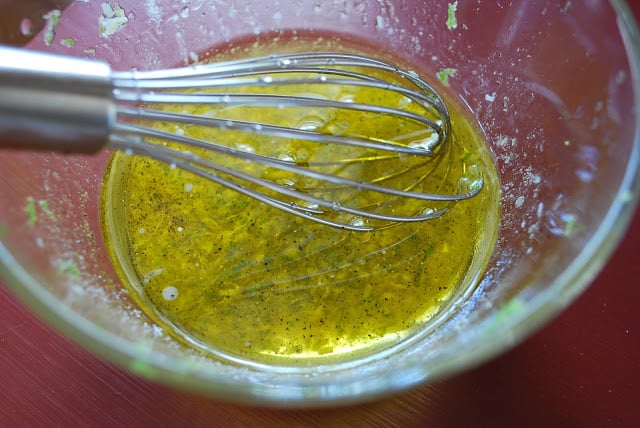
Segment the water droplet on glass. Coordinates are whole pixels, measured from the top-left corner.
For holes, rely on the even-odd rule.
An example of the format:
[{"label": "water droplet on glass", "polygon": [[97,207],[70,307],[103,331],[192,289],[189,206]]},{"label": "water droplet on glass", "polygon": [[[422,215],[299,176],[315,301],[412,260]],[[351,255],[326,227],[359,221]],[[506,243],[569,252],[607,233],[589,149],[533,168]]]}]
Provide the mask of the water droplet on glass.
[{"label": "water droplet on glass", "polygon": [[32,35],[33,33],[33,25],[32,21],[28,18],[25,18],[21,21],[20,26],[20,30],[22,35],[27,37]]}]

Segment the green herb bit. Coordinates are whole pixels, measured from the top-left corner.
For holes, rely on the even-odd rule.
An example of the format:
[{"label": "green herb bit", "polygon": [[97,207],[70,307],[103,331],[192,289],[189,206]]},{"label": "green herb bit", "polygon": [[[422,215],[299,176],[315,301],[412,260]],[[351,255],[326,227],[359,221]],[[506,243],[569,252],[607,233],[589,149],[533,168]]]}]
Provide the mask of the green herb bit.
[{"label": "green herb bit", "polygon": [[493,317],[488,327],[490,330],[494,330],[502,324],[509,318],[523,311],[525,308],[524,302],[518,297],[514,297],[501,308]]},{"label": "green herb bit", "polygon": [[44,40],[46,45],[50,46],[55,36],[55,28],[59,21],[61,14],[61,10],[54,9],[45,14],[43,18],[46,22],[45,27],[43,31]]},{"label": "green herb bit", "polygon": [[24,210],[27,215],[27,225],[32,228],[34,227],[37,221],[37,214],[36,209],[35,200],[32,196],[28,196],[26,204]]},{"label": "green herb bit", "polygon": [[62,271],[69,274],[74,276],[78,276],[80,275],[80,271],[76,263],[72,260],[66,260],[61,263],[61,267]]},{"label": "green herb bit", "polygon": [[56,216],[50,208],[47,200],[42,199],[38,201],[38,204],[41,209],[47,216],[50,220],[55,221],[57,220]]},{"label": "green herb bit", "polygon": [[448,30],[451,30],[457,28],[458,22],[457,24],[457,19],[456,15],[458,2],[456,1],[448,4],[448,14],[446,24]]},{"label": "green herb bit", "polygon": [[112,6],[108,3],[102,3],[102,14],[99,18],[99,31],[101,36],[108,37],[112,35],[116,32],[123,26],[129,22],[125,12],[117,2]]},{"label": "green herb bit", "polygon": [[444,85],[448,87],[449,86],[449,76],[453,76],[457,73],[457,69],[453,68],[444,68],[436,74],[438,78],[442,83]]},{"label": "green herb bit", "polygon": [[576,232],[576,225],[577,221],[576,217],[572,215],[568,215],[566,223],[564,232],[565,236],[569,237],[575,234]]},{"label": "green herb bit", "polygon": [[75,46],[75,40],[72,38],[65,38],[60,41],[60,43],[64,46],[71,48]]},{"label": "green herb bit", "polygon": [[156,373],[154,367],[142,360],[134,359],[130,364],[130,370],[135,373],[142,376],[149,378],[153,377]]},{"label": "green herb bit", "polygon": [[633,199],[633,194],[632,192],[627,190],[619,194],[619,200],[624,203],[627,203],[632,201]]}]

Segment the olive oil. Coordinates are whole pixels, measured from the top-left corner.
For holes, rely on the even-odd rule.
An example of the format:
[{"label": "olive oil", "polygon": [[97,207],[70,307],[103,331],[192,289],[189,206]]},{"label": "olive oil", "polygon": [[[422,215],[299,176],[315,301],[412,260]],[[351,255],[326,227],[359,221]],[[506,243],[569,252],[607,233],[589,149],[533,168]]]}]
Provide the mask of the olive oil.
[{"label": "olive oil", "polygon": [[[178,340],[215,355],[237,361],[282,365],[307,364],[357,358],[378,352],[424,331],[477,281],[490,257],[499,224],[499,184],[492,160],[481,133],[455,103],[449,103],[453,131],[445,159],[429,175],[440,192],[457,191],[460,182],[482,175],[485,185],[477,197],[449,206],[445,215],[425,222],[405,224],[372,232],[352,232],[327,227],[287,214],[186,171],[146,158],[116,152],[106,173],[102,201],[103,228],[107,246],[119,276],[139,305]],[[378,133],[376,126],[389,128],[389,124],[351,123],[349,116],[322,118],[309,115],[291,119],[293,124],[323,122],[323,126],[335,126],[346,123],[364,133]],[[165,130],[196,138],[221,138],[232,134],[204,135],[202,129],[167,125]],[[349,94],[320,93],[328,98],[349,96],[364,101],[376,102],[374,93],[363,88],[351,88]],[[278,143],[278,149],[287,155],[309,150],[294,140]],[[235,146],[255,146],[255,134],[233,134]],[[237,107],[235,113],[246,120],[266,120],[249,108]],[[384,164],[371,163],[371,174],[385,174]],[[186,113],[196,113],[191,106],[180,106]],[[272,115],[284,115],[275,108]]]}]

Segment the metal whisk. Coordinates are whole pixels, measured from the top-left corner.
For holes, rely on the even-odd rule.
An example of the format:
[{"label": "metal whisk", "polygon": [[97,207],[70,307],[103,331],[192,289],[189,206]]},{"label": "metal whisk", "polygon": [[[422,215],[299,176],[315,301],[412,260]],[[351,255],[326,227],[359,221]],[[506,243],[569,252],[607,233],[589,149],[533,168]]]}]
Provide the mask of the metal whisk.
[{"label": "metal whisk", "polygon": [[[442,215],[451,203],[474,197],[482,188],[481,176],[471,187],[436,192],[447,177],[433,178],[434,171],[446,176],[450,120],[446,105],[433,88],[413,72],[402,70],[386,62],[364,56],[340,53],[306,53],[274,56],[156,71],[113,72],[106,63],[4,47],[0,47],[0,147],[90,153],[109,148],[149,157],[196,174],[289,213],[335,227],[365,231],[400,223],[428,220]],[[305,118],[326,115],[336,118],[329,127],[312,119],[293,124],[289,118],[296,115]],[[376,103],[357,100],[358,89],[374,94]],[[343,95],[344,88],[352,88],[355,96]],[[197,136],[184,129],[199,128]],[[256,144],[241,143],[250,137]]]}]

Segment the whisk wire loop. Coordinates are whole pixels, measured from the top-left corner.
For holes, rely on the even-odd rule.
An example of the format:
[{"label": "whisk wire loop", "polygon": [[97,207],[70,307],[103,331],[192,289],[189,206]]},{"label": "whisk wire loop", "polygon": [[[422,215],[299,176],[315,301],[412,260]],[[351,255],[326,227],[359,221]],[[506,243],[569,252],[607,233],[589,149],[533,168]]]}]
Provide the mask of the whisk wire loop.
[{"label": "whisk wire loop", "polygon": [[[336,53],[304,53],[192,66],[176,70],[113,72],[113,80],[118,120],[108,141],[112,148],[143,155],[191,172],[286,212],[327,225],[357,231],[366,231],[388,227],[401,223],[424,221],[442,216],[453,203],[473,197],[481,191],[481,177],[474,187],[453,193],[426,191],[423,187],[433,169],[428,166],[446,155],[450,130],[450,117],[445,103],[435,90],[413,72],[405,71],[385,62],[364,56]],[[396,135],[364,134],[346,129],[335,130],[301,126],[277,120],[245,120],[225,113],[233,108],[283,110],[311,112],[349,112],[360,120],[374,123],[388,117],[391,124],[402,124],[404,131]],[[323,158],[298,160],[269,153],[267,148],[273,141],[303,141],[326,146],[337,153],[342,146],[358,150],[333,160]],[[379,103],[327,98],[312,90],[316,88],[363,88],[379,92]],[[363,177],[359,174],[371,162],[398,164],[383,176]],[[255,136],[257,149],[233,143],[237,131]],[[208,137],[202,138],[171,130],[198,127]],[[439,204],[432,207],[407,204],[407,199]],[[286,174],[286,179],[270,179],[273,170],[277,176]]]}]

